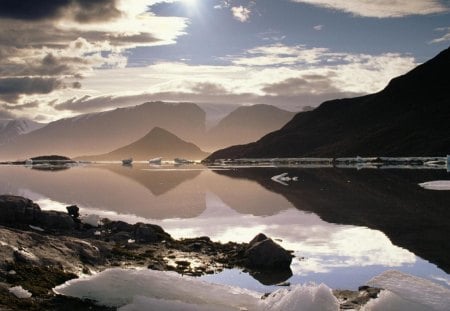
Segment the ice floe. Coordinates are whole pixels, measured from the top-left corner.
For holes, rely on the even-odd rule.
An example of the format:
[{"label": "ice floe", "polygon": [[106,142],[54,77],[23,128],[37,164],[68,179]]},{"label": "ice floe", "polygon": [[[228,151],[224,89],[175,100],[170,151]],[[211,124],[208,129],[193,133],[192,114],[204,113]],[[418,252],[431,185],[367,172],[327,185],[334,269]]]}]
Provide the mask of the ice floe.
[{"label": "ice floe", "polygon": [[450,190],[450,180],[438,180],[436,181],[432,181],[421,183],[418,185],[426,189],[431,190]]},{"label": "ice floe", "polygon": [[22,286],[18,285],[20,286],[17,286],[9,288],[9,292],[16,296],[18,298],[30,298],[32,295],[29,291],[22,288]]},{"label": "ice floe", "polygon": [[[129,269],[113,268],[89,277],[69,281],[55,288],[56,293],[74,297],[91,299],[102,305],[118,308],[123,311],[158,310],[209,310],[214,311],[237,310],[306,311],[318,311],[339,310],[339,304],[329,287],[323,284],[293,285],[287,288],[279,289],[264,298],[262,293],[228,285],[214,284],[190,277],[181,276],[173,272],[166,272],[143,269]],[[450,290],[430,281],[396,271],[387,271],[369,281],[368,285],[385,288],[377,299],[372,300],[361,310],[370,311],[386,310],[411,311],[434,310],[442,311],[447,310],[450,305]]]},{"label": "ice floe", "polygon": [[[388,290],[395,295],[390,295],[386,294],[380,297],[378,302],[373,302],[374,305],[385,305],[384,309],[380,308],[376,309],[366,309],[369,310],[386,310],[386,306],[391,304],[395,306],[399,305],[403,301],[404,307],[400,308],[400,307],[388,310],[431,310],[448,311],[450,307],[450,289],[424,279],[393,270],[389,270],[375,277],[367,283],[369,286],[380,287]],[[405,307],[410,306],[410,308]]]},{"label": "ice floe", "polygon": [[263,294],[236,287],[218,284],[213,284],[190,277],[182,276],[172,272],[164,272],[149,270],[128,270],[116,268],[106,270],[88,278],[78,279],[69,281],[62,285],[55,288],[54,291],[60,294],[82,298],[88,298],[96,301],[102,305],[121,308],[118,310],[254,310],[305,310],[316,311],[339,310],[338,301],[333,295],[331,289],[324,285],[296,285],[288,289],[282,289],[274,292],[266,298],[262,299]]}]

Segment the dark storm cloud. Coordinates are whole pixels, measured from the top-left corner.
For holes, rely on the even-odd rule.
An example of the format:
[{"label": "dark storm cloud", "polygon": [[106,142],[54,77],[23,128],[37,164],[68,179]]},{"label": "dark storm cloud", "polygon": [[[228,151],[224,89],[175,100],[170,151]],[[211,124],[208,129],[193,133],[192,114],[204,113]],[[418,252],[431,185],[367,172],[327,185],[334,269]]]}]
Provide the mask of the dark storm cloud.
[{"label": "dark storm cloud", "polygon": [[120,12],[116,7],[116,0],[46,0],[42,1],[30,0],[2,0],[0,3],[0,17],[7,18],[35,21],[37,20],[57,18],[61,16],[68,16],[79,22],[87,22],[103,20],[108,20],[120,16]]},{"label": "dark storm cloud", "polygon": [[84,58],[78,57],[56,57],[50,53],[35,62],[26,63],[10,62],[4,60],[0,60],[0,76],[6,77],[23,76],[76,76],[82,67],[88,68],[89,64]]},{"label": "dark storm cloud", "polygon": [[34,94],[47,94],[51,92],[56,89],[61,88],[63,85],[61,81],[55,78],[43,78],[39,77],[34,78],[26,77],[22,77],[18,78],[0,78],[0,98],[8,102],[12,103],[17,101],[20,97],[20,95],[25,94],[29,95]]}]

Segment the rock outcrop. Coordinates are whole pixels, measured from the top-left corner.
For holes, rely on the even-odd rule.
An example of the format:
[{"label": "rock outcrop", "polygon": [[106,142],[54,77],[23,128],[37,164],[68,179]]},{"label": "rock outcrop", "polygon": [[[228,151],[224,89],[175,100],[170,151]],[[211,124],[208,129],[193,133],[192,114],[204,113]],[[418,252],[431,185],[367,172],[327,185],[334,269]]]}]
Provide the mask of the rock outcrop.
[{"label": "rock outcrop", "polygon": [[271,239],[260,233],[250,242],[248,247],[245,252],[246,262],[246,266],[253,268],[268,270],[284,270],[289,269],[292,259],[291,253],[286,250],[276,243]]}]

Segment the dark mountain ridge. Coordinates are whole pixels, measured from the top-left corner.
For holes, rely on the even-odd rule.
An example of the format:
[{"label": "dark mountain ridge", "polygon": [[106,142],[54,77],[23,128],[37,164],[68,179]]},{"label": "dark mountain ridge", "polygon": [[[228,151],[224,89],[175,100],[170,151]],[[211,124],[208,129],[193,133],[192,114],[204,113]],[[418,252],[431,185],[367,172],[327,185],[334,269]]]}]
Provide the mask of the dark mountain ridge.
[{"label": "dark mountain ridge", "polygon": [[314,156],[324,157],[371,156],[429,156],[444,155],[450,152],[450,89],[448,82],[450,67],[450,47],[431,60],[421,65],[404,75],[392,79],[385,89],[377,93],[360,97],[334,100],[325,102],[313,111],[299,113],[280,130],[268,134],[256,142],[245,145],[233,146],[213,153],[208,159],[233,158],[295,157]]}]

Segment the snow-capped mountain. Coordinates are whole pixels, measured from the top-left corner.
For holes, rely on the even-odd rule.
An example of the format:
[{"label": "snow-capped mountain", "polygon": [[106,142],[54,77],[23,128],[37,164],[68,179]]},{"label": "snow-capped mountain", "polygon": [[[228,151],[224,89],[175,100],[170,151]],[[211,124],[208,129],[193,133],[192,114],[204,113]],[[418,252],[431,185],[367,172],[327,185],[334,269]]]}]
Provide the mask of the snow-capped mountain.
[{"label": "snow-capped mountain", "polygon": [[26,119],[0,119],[0,145],[13,141],[20,135],[29,133],[35,130],[42,128],[45,124]]}]

